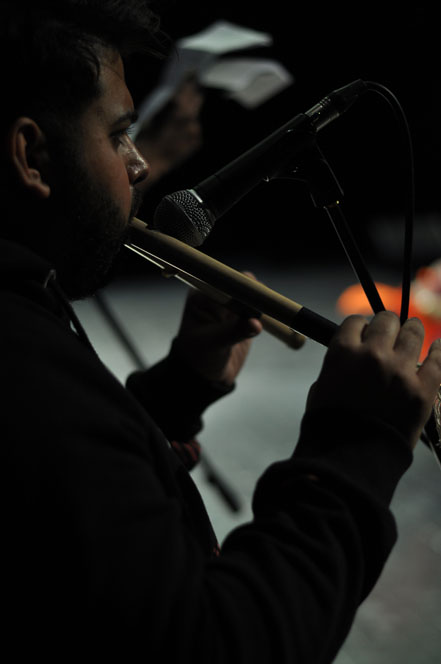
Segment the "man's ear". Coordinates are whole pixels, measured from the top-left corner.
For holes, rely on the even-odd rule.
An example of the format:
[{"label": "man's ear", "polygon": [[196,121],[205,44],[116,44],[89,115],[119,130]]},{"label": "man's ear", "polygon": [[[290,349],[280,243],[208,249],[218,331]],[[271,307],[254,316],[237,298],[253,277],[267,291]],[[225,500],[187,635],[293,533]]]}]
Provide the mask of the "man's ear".
[{"label": "man's ear", "polygon": [[32,194],[42,199],[49,197],[51,190],[46,178],[49,157],[45,135],[36,122],[29,117],[20,117],[15,120],[8,133],[8,151],[11,166],[20,183]]}]

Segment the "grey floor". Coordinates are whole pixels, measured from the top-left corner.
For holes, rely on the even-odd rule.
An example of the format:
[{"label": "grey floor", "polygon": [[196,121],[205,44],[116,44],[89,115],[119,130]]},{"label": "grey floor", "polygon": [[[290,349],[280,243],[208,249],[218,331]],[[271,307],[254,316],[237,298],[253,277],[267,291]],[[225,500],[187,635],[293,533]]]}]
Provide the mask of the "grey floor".
[{"label": "grey floor", "polygon": [[[360,609],[351,633],[337,659],[338,664],[441,664],[441,470],[427,448],[421,443],[417,448],[413,466],[400,484],[393,503],[400,534],[399,541],[375,590]],[[292,351],[264,332],[255,342],[241,376],[235,393],[212,407],[206,413],[204,431],[200,438],[206,457],[231,487],[243,505],[238,513],[231,512],[209,482],[202,469],[195,471],[193,476],[200,489],[220,541],[233,528],[250,518],[250,501],[256,480],[269,463],[289,455],[295,443],[308,389],[318,373],[325,349],[310,339],[301,350]],[[171,339],[177,328],[186,292],[182,284],[150,275],[117,281],[103,293],[103,297],[142,355],[146,364],[152,364],[166,353]],[[349,267],[275,268],[264,263],[231,264],[238,269],[250,269],[269,286],[292,299],[337,322],[341,319],[335,308],[336,300],[342,289],[356,281]],[[103,360],[121,381],[136,367],[93,299],[75,304],[78,314]],[[394,279],[393,275],[377,273],[375,278]]]}]

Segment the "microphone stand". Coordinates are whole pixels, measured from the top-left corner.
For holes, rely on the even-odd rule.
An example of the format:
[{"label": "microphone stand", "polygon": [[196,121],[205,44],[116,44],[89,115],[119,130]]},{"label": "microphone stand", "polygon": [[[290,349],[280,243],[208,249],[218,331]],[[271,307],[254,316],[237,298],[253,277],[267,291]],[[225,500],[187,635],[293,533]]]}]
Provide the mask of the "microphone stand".
[{"label": "microphone stand", "polygon": [[[125,330],[117,319],[101,293],[96,293],[94,299],[101,313],[117,336],[139,370],[145,370],[148,368],[134,344]],[[200,454],[200,462],[201,466],[204,471],[207,482],[211,484],[217,491],[231,511],[236,513],[240,511],[242,506],[236,491],[232,488],[208,459],[205,452]]]},{"label": "microphone stand", "polygon": [[[325,210],[330,218],[336,232],[350,263],[362,286],[374,313],[381,311],[385,309],[375,285],[370,275],[353,236],[340,207],[340,202],[343,196],[343,191],[335,175],[316,142],[312,142],[300,161],[300,166],[289,173],[277,175],[279,177],[302,181],[309,186],[311,198],[315,206]],[[430,449],[441,469],[441,385],[437,401],[421,434],[421,440]]]}]

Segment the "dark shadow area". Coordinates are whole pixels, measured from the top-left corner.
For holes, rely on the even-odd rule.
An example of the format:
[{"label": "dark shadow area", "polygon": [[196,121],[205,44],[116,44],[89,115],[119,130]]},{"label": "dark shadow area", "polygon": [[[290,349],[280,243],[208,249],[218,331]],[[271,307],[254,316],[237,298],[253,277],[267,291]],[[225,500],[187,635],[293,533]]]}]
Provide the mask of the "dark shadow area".
[{"label": "dark shadow area", "polygon": [[[413,137],[416,175],[416,223],[422,224],[415,259],[416,264],[425,263],[441,255],[441,242],[437,239],[424,242],[424,220],[440,215],[439,192],[441,143],[438,110],[439,92],[439,6],[427,3],[395,7],[373,2],[363,10],[358,6],[289,6],[281,2],[272,3],[271,8],[254,5],[252,13],[242,3],[224,2],[220,8],[197,5],[197,12],[190,4],[170,0],[160,3],[164,30],[174,39],[197,32],[219,18],[273,34],[273,47],[254,51],[258,56],[277,59],[294,75],[295,81],[292,86],[253,111],[247,110],[213,90],[207,90],[202,116],[204,143],[200,151],[150,190],[139,216],[148,221],[162,196],[176,190],[193,186],[252,146],[300,112],[304,112],[331,91],[359,78],[381,83],[394,93],[404,109]],[[333,169],[344,192],[343,210],[366,259],[399,268],[401,259],[400,245],[403,240],[406,170],[409,166],[401,129],[389,105],[378,95],[369,92],[342,117],[319,133],[318,143]],[[267,261],[288,264],[318,262],[324,264],[345,260],[340,244],[326,214],[313,206],[307,185],[283,180],[260,184],[218,222],[201,249],[216,257],[254,254]],[[129,76],[136,104],[144,97],[156,75],[155,66],[139,64]]]}]

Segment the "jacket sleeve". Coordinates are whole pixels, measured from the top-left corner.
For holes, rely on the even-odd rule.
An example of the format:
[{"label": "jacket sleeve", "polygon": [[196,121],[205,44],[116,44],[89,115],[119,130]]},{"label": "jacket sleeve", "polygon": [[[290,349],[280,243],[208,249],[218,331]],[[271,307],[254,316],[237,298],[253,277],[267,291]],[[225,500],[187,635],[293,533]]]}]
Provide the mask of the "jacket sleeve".
[{"label": "jacket sleeve", "polygon": [[213,403],[234,390],[234,385],[229,387],[207,380],[189,368],[180,358],[172,346],[169,355],[164,359],[145,371],[138,371],[131,374],[128,378],[126,384],[127,389],[131,392],[154,420],[169,441],[174,441],[186,443],[192,440],[203,428],[202,413]]},{"label": "jacket sleeve", "polygon": [[[141,650],[149,661],[176,661],[210,664],[240,663],[245,664],[330,664],[346,638],[357,609],[378,578],[396,538],[395,524],[388,505],[398,479],[410,462],[410,454],[399,435],[382,424],[342,413],[338,422],[334,413],[327,418],[329,450],[323,435],[323,418],[310,415],[304,420],[299,444],[291,458],[272,465],[259,480],[253,500],[253,520],[230,533],[217,557],[208,557],[201,549],[187,521],[183,506],[162,485],[150,465],[115,448],[105,459],[95,444],[96,459],[89,452],[88,466],[91,477],[100,475],[99,491],[94,500],[94,512],[85,514],[93,558],[89,559],[91,584],[86,624],[99,628],[102,642],[112,633],[116,647],[125,648],[126,657]],[[83,477],[80,489],[83,495],[90,480]]]},{"label": "jacket sleeve", "polygon": [[204,641],[204,648],[210,651],[210,628],[215,634],[211,637],[222,654],[206,661],[272,662],[304,664],[331,663],[346,637],[358,607],[378,579],[396,538],[395,522],[388,508],[396,483],[411,461],[411,454],[399,434],[385,425],[351,413],[322,413],[308,414],[304,419],[299,443],[292,457],[269,468],[258,483],[253,500],[254,521],[233,531],[224,542],[219,559],[207,569],[205,581],[206,600],[210,608],[201,628],[199,639]]},{"label": "jacket sleeve", "polygon": [[[397,483],[411,462],[413,456],[401,435],[383,422],[374,420],[360,412],[342,411],[338,413],[324,409],[304,415],[299,441],[291,458],[272,465],[258,481],[253,500],[253,521],[233,531],[224,541],[219,557],[207,563],[186,560],[181,569],[186,581],[178,574],[181,620],[176,630],[183,661],[277,663],[315,664],[332,662],[350,630],[358,607],[373,588],[396,540],[396,527],[389,505]],[[180,378],[174,384],[174,395],[184,421],[193,408],[186,404],[185,385]],[[206,406],[211,400],[206,392],[195,389],[195,404]],[[167,374],[176,358],[167,358]]]}]

